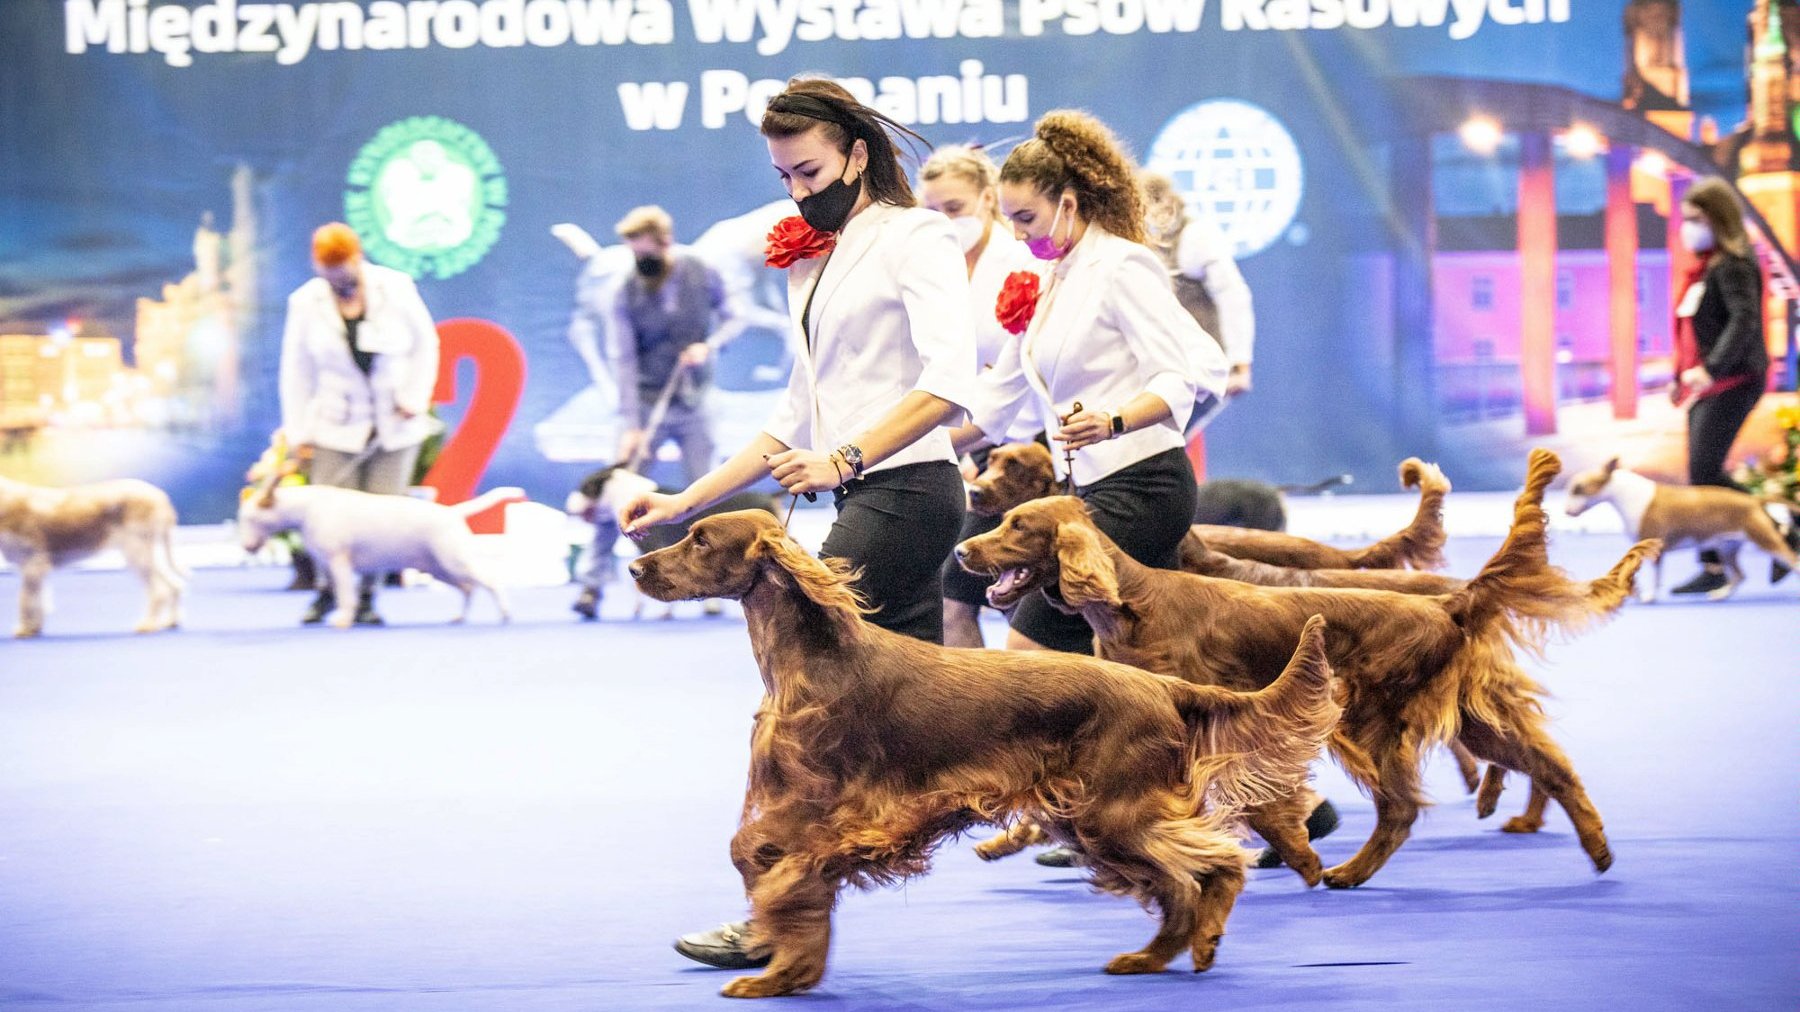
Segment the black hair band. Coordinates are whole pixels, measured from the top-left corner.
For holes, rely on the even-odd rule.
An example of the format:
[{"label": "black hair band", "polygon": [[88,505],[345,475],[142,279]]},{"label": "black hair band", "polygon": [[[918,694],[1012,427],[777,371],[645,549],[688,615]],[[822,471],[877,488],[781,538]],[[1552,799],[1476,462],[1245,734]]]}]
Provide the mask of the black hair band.
[{"label": "black hair band", "polygon": [[851,116],[829,103],[809,95],[788,93],[776,96],[767,104],[768,111],[795,115],[854,128],[856,124]]}]

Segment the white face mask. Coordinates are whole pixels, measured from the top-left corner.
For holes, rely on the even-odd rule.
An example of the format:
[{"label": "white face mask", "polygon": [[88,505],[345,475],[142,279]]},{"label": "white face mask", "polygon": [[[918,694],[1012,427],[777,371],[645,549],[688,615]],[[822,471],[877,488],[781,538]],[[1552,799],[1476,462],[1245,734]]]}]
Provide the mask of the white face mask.
[{"label": "white face mask", "polygon": [[966,253],[973,249],[982,239],[986,231],[987,219],[974,214],[970,214],[950,219],[952,225],[962,249]]},{"label": "white face mask", "polygon": [[1715,242],[1712,230],[1706,223],[1700,221],[1684,220],[1680,227],[1680,238],[1685,248],[1694,253],[1700,253],[1712,250]]}]

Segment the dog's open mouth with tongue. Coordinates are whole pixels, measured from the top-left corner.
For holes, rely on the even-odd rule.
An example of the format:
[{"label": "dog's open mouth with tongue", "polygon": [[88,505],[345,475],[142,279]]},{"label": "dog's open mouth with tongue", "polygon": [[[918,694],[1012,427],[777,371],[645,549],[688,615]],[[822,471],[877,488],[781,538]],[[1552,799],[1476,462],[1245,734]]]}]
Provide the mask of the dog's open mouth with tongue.
[{"label": "dog's open mouth with tongue", "polygon": [[986,595],[989,604],[997,608],[1006,608],[1012,606],[1031,589],[1034,574],[1030,568],[1021,566],[999,570],[994,583],[987,588]]}]

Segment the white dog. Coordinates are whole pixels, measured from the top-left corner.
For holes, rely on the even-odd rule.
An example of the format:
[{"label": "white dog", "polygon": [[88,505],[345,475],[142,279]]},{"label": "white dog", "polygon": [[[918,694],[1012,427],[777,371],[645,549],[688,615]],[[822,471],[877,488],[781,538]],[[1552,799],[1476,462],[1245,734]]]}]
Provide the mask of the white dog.
[{"label": "white dog", "polygon": [[480,586],[494,596],[503,621],[511,621],[504,591],[485,575],[475,558],[476,538],[467,525],[467,516],[486,505],[482,499],[449,507],[401,495],[380,495],[329,486],[275,486],[272,479],[242,500],[237,521],[244,550],[257,552],[271,535],[297,529],[309,553],[327,567],[337,604],[329,623],[344,629],[353,623],[358,573],[379,573],[411,568],[430,574],[463,592],[463,608],[455,622],[467,619],[474,590]]},{"label": "white dog", "polygon": [[46,611],[45,582],[51,570],[114,546],[122,551],[128,564],[145,583],[149,598],[148,611],[135,628],[142,633],[178,627],[185,580],[172,555],[171,537],[178,517],[167,495],[157,487],[136,479],[115,480],[63,489],[43,488],[0,477],[0,555],[21,571],[20,620],[14,635],[22,638],[40,635]]}]

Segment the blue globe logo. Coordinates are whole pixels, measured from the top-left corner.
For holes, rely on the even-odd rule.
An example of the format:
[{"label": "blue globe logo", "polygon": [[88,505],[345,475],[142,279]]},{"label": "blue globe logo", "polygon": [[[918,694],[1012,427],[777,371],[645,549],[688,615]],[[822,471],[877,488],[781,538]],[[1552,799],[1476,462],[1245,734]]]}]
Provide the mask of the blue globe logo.
[{"label": "blue globe logo", "polygon": [[1294,220],[1303,192],[1303,165],[1294,139],[1285,127],[1267,111],[1250,103],[1234,99],[1211,99],[1194,104],[1173,117],[1156,136],[1145,161],[1148,168],[1169,176],[1186,202],[1190,214],[1213,222],[1233,245],[1235,257],[1242,258],[1260,252],[1285,233]]}]

